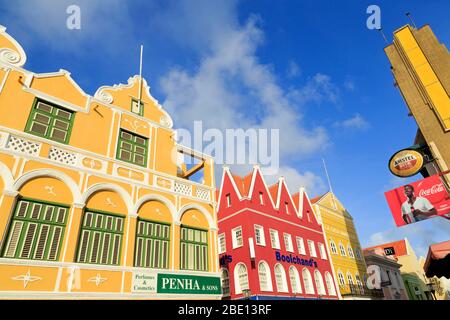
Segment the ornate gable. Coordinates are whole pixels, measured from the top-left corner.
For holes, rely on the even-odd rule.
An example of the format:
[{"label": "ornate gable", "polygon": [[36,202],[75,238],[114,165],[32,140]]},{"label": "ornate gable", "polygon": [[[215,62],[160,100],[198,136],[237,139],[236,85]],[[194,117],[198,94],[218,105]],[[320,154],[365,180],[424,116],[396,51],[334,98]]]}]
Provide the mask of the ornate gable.
[{"label": "ornate gable", "polygon": [[[139,104],[137,102],[140,97],[143,105],[143,109],[140,115],[167,128],[172,128],[173,122],[170,116],[150,93],[150,88],[145,79],[136,75],[133,77],[129,78],[127,84],[116,84],[112,86],[103,86],[98,89],[95,94],[94,97],[102,102],[102,103],[111,104],[127,111],[134,111],[132,104],[134,99],[135,106]],[[141,90],[139,89],[141,85]]]}]

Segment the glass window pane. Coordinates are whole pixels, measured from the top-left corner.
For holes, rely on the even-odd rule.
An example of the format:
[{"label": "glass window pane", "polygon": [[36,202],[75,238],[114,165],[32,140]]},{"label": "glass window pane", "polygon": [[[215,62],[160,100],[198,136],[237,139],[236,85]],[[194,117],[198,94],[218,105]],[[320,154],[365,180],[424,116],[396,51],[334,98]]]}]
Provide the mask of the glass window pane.
[{"label": "glass window pane", "polygon": [[35,122],[33,122],[30,129],[31,131],[40,135],[46,135],[48,127],[45,125]]},{"label": "glass window pane", "polygon": [[36,106],[36,109],[50,113],[52,113],[53,107],[49,105],[42,102],[38,102]]}]

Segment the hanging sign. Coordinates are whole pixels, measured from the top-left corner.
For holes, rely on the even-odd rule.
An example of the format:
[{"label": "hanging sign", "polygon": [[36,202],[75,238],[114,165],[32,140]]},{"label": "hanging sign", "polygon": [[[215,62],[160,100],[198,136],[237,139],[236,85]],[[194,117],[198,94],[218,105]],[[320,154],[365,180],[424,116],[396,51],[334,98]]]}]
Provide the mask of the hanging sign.
[{"label": "hanging sign", "polygon": [[389,169],[391,172],[393,174],[400,177],[409,177],[414,175],[418,173],[422,168],[424,164],[424,160],[422,154],[414,150],[408,149],[403,150],[399,151],[392,156],[389,161]]}]

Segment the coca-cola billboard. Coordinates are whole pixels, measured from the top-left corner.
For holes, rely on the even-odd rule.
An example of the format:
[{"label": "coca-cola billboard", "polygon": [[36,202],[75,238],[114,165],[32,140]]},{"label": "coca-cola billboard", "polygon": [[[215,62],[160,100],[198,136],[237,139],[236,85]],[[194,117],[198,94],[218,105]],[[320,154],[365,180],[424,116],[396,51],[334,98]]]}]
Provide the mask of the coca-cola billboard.
[{"label": "coca-cola billboard", "polygon": [[401,226],[439,216],[450,219],[450,195],[439,175],[434,175],[429,177],[403,186],[384,193],[397,226]]}]

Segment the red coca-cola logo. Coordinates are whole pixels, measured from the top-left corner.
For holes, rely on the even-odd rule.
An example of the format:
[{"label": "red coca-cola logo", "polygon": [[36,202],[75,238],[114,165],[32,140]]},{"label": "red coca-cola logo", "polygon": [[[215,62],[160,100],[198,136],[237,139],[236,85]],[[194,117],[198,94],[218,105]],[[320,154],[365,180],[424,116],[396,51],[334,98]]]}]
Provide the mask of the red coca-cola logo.
[{"label": "red coca-cola logo", "polygon": [[419,196],[421,196],[421,197],[433,195],[444,191],[445,189],[443,184],[441,182],[440,184],[436,184],[432,186],[433,187],[427,189],[423,189],[419,191]]}]

